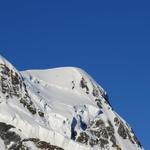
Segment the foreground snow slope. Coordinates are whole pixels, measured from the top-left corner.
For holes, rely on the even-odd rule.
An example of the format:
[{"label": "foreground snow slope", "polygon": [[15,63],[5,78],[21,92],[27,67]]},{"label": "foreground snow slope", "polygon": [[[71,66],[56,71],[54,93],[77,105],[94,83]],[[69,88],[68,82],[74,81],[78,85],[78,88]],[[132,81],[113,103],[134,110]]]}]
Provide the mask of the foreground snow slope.
[{"label": "foreground snow slope", "polygon": [[21,72],[17,71],[7,60],[0,56],[0,149],[32,149],[34,150],[39,149],[60,150],[64,149],[65,150],[102,150],[139,150],[143,149],[129,125],[113,110],[109,103],[107,94],[102,87],[97,84],[88,74],[79,68],[67,67],[44,70],[29,70]]}]

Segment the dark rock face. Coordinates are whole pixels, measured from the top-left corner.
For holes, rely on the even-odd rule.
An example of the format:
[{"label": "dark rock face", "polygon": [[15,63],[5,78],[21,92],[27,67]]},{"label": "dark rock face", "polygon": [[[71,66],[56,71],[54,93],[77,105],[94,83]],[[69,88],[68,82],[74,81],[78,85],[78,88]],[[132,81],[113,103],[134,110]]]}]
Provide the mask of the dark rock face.
[{"label": "dark rock face", "polygon": [[96,88],[94,84],[93,86],[93,90],[92,93],[94,97],[99,97],[99,90],[97,86]]},{"label": "dark rock face", "polygon": [[[93,148],[93,146],[98,145],[102,148],[106,148],[109,143],[111,141],[114,147],[117,147],[116,140],[114,134],[114,129],[110,122],[108,121],[109,126],[106,126],[103,120],[101,119],[96,119],[95,121],[91,122],[89,127],[84,131],[80,133],[81,134],[77,137],[76,141],[81,143],[91,145]],[[110,139],[112,140],[109,141],[109,139]]]},{"label": "dark rock face", "polygon": [[[14,97],[16,97],[21,104],[27,109],[28,109],[29,112],[33,114],[33,115],[37,113],[37,112],[36,108],[31,99],[28,92],[25,84],[21,75],[8,67],[4,64],[0,64],[0,91],[5,95],[6,99]],[[44,117],[44,113],[41,111],[39,111],[38,114],[39,116]]]},{"label": "dark rock face", "polygon": [[[72,133],[76,133],[73,135],[76,135],[72,139],[83,144],[89,145],[93,147],[96,146],[106,149],[110,146],[107,145],[110,145],[118,150],[122,150],[120,146],[119,146],[115,136],[115,130],[110,120],[109,119],[106,126],[106,123],[100,118],[96,118],[95,120],[91,121],[90,122],[87,126],[87,128],[82,131],[77,135],[77,132],[75,131],[75,127]],[[84,78],[82,78],[80,83],[80,87],[84,89],[86,89],[86,93],[89,94],[92,94],[95,98],[95,102],[99,108],[100,110],[99,116],[102,112],[103,114],[103,109],[102,96],[104,99],[104,103],[109,107],[107,108],[113,110],[113,109],[108,99],[108,95],[98,87],[93,84],[91,80],[91,83],[93,88],[92,93],[90,93],[90,91],[86,81]],[[118,128],[117,129],[118,134],[125,140],[128,139],[134,144],[136,143],[140,148],[141,146],[141,145],[139,141],[137,139],[132,130],[129,130],[129,128],[125,126],[125,125],[120,119],[116,117],[114,120],[115,124]]]},{"label": "dark rock face", "polygon": [[85,88],[86,89],[86,93],[89,94],[89,88],[88,88],[86,80],[82,77],[81,81],[80,82],[80,87],[84,89]]},{"label": "dark rock face", "polygon": [[0,68],[1,72],[0,73],[1,79],[0,83],[1,81],[1,89],[2,93],[6,95],[7,98],[14,96],[19,97],[21,96],[20,89],[22,89],[22,80],[18,74],[12,70],[11,70],[4,64],[0,64]]},{"label": "dark rock face", "polygon": [[126,125],[122,122],[124,121],[122,121],[117,117],[114,118],[115,125],[118,127],[118,131],[117,129],[119,135],[124,139],[128,139],[127,138],[131,141],[131,143],[135,144],[135,143],[139,146],[137,147],[142,147],[140,143],[136,137],[133,131],[129,126],[124,126]]},{"label": "dark rock face", "polygon": [[34,138],[30,138],[28,139],[24,139],[17,144],[12,146],[9,150],[30,150],[31,148],[26,146],[26,143],[30,142],[34,144],[35,146],[36,147],[40,149],[47,150],[63,150],[63,149],[57,146],[53,145],[51,145],[51,144],[44,141],[40,141],[40,139]]},{"label": "dark rock face", "polygon": [[95,99],[95,101],[98,107],[101,109],[103,108],[102,105],[101,99]]},{"label": "dark rock face", "polygon": [[11,128],[16,128],[14,126],[1,122],[0,123],[0,136],[2,140],[3,140],[6,147],[7,149],[8,147],[11,143],[15,143],[18,144],[21,140],[20,136],[13,131],[10,131]]},{"label": "dark rock face", "polygon": [[22,139],[21,140],[21,136],[17,133],[15,131],[11,131],[11,130],[13,127],[16,131],[17,129],[15,127],[9,124],[8,124],[1,122],[0,123],[0,138],[4,141],[5,147],[6,149],[11,150],[31,150],[31,148],[26,145],[26,143],[31,142],[35,145],[35,147],[42,149],[49,150],[63,150],[63,149],[57,146],[53,145],[51,145],[51,144],[36,138]]},{"label": "dark rock face", "polygon": [[38,111],[38,113],[40,117],[44,117],[44,113],[42,111]]},{"label": "dark rock face", "polygon": [[96,120],[91,122],[90,125],[85,131],[81,132],[80,133],[76,138],[75,140],[78,142],[82,143],[83,144],[90,145],[92,147],[96,146],[106,149],[110,146],[107,145],[110,145],[115,148],[117,149],[115,150],[122,150],[120,146],[117,143],[117,141],[115,135],[115,131],[113,126],[109,120],[108,119],[107,126],[102,119],[96,119]]},{"label": "dark rock face", "polygon": [[85,132],[81,132],[79,136],[77,137],[76,141],[81,143],[84,144],[88,144],[89,138],[88,134]]}]

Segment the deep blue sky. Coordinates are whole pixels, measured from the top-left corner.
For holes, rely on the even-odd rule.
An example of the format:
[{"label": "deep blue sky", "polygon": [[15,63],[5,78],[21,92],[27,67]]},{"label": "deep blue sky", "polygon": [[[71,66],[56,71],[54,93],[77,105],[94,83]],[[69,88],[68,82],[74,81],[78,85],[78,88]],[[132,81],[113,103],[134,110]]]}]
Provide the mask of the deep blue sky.
[{"label": "deep blue sky", "polygon": [[94,77],[109,93],[111,103],[117,112],[129,122],[135,131],[146,150],[150,149],[150,116],[149,118],[150,112],[150,4],[145,1],[106,1],[100,2],[100,0],[96,1],[79,0],[71,0],[67,1],[59,0],[52,1],[46,0],[4,1],[0,0],[0,53],[15,65],[20,70],[35,68],[50,68],[60,66],[74,66],[81,67]]}]

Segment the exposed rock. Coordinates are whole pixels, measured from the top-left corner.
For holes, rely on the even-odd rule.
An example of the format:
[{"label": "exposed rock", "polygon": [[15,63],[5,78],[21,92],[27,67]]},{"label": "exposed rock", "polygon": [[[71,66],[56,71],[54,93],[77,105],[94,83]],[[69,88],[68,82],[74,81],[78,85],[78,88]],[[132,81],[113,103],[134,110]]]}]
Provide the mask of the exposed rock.
[{"label": "exposed rock", "polygon": [[102,106],[101,99],[95,99],[96,102],[98,107],[101,108],[102,108]]},{"label": "exposed rock", "polygon": [[[16,72],[8,67],[4,64],[0,64],[0,88],[2,89],[0,89],[4,95],[5,95],[6,99],[10,99],[8,98],[15,96],[13,97],[17,97],[21,104],[23,104],[24,107],[28,109],[28,111],[34,115],[37,111],[35,106],[32,101],[29,95],[25,84],[21,75]],[[44,116],[43,114],[45,113],[41,112],[37,114],[40,114],[38,115],[42,117]]]},{"label": "exposed rock", "polygon": [[38,111],[39,116],[44,117],[44,113],[40,111]]},{"label": "exposed rock", "polygon": [[89,94],[89,88],[88,88],[86,80],[82,77],[81,81],[80,82],[80,87],[84,89],[85,88],[86,89],[86,93]]},{"label": "exposed rock", "polygon": [[87,144],[89,140],[89,137],[86,132],[81,132],[77,139],[75,140],[78,142],[82,143],[83,144]]},{"label": "exposed rock", "polygon": [[115,124],[118,128],[118,133],[123,139],[127,139],[128,138],[132,144],[136,144],[135,143],[139,146],[137,147],[142,147],[140,143],[136,137],[132,129],[130,128],[129,127],[129,126],[124,124],[123,121],[122,121],[117,117],[115,117],[114,120]]},{"label": "exposed rock", "polygon": [[15,127],[9,124],[8,124],[1,122],[0,123],[0,136],[2,140],[3,140],[6,147],[7,148],[9,148],[10,145],[12,145],[12,143],[16,143],[17,144],[21,141],[21,137],[13,131],[10,131],[11,128],[15,128]]}]

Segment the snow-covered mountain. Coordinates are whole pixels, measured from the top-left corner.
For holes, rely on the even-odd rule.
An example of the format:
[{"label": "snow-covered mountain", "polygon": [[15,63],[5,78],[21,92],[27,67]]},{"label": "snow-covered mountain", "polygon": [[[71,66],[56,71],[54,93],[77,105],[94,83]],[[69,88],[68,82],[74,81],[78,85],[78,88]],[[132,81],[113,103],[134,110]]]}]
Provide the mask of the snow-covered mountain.
[{"label": "snow-covered mountain", "polygon": [[140,143],[136,137],[132,129],[112,108],[108,100],[107,94],[101,86],[96,83],[88,74],[79,68],[67,67],[44,70],[29,70],[20,72],[4,58],[0,55],[0,150],[74,150],[141,150],[143,149]]}]

